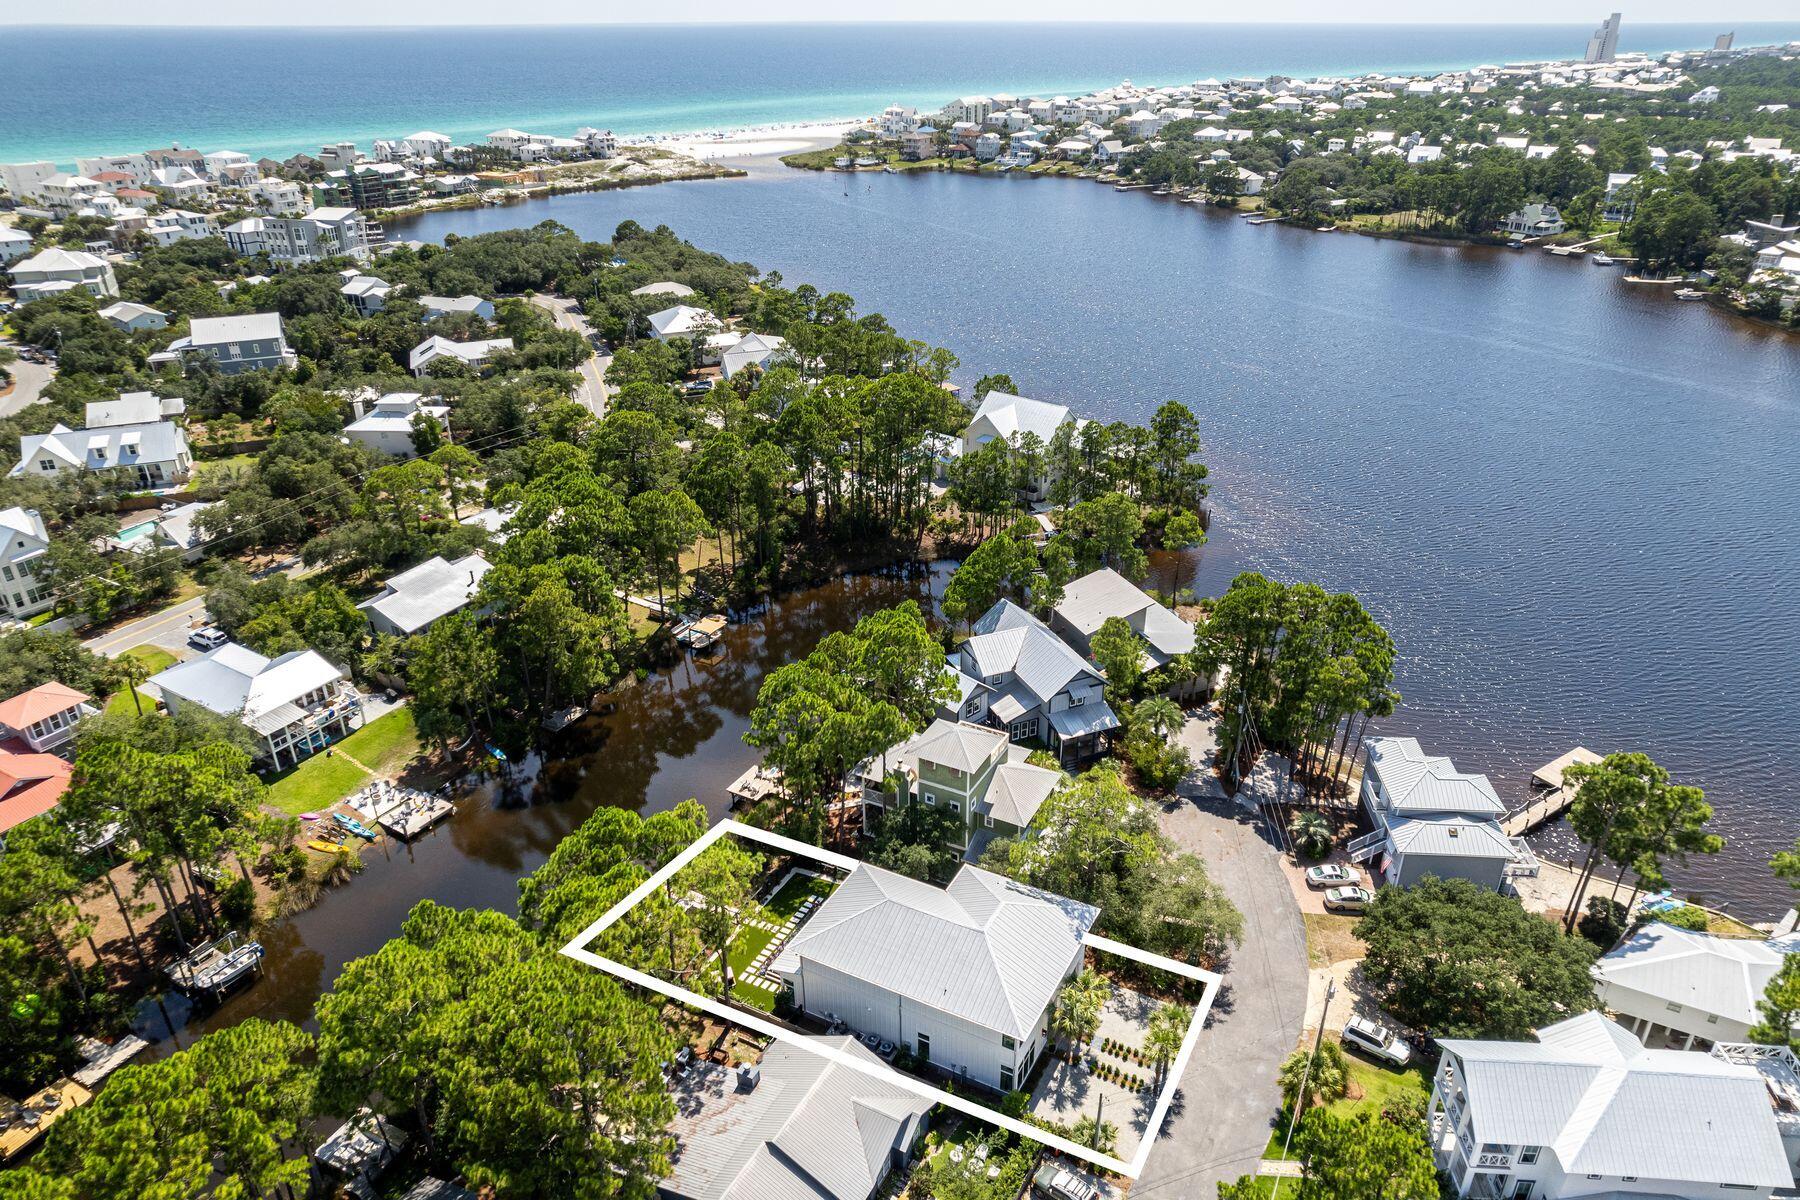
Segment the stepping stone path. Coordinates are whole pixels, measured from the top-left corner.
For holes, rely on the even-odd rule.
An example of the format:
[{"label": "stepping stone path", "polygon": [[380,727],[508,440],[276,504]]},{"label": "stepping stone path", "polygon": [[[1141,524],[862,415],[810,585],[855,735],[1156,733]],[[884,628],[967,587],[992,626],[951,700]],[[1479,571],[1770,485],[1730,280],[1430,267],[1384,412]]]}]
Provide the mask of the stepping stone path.
[{"label": "stepping stone path", "polygon": [[796,913],[784,923],[779,925],[763,917],[752,918],[749,924],[771,932],[775,935],[751,963],[740,982],[771,992],[778,992],[782,986],[781,981],[768,972],[767,968],[793,934],[821,901],[817,896],[808,896]]}]

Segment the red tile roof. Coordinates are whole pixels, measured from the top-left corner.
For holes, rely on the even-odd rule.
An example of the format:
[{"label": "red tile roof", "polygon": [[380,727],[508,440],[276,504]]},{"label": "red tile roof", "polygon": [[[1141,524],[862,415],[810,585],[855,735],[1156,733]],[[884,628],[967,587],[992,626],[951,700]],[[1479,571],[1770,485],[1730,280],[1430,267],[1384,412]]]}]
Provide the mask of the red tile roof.
[{"label": "red tile roof", "polygon": [[91,699],[85,694],[56,682],[49,682],[15,696],[0,703],[0,723],[14,730],[25,730],[35,723]]},{"label": "red tile roof", "polygon": [[52,754],[13,754],[0,751],[0,834],[28,819],[48,812],[55,807],[70,784],[71,767],[68,762]]}]

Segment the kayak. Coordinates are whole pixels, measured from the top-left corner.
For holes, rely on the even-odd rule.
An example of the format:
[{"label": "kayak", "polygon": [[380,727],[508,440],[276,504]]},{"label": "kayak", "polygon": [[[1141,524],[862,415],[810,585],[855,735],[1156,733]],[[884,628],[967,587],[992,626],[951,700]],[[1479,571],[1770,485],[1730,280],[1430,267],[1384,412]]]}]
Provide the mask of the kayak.
[{"label": "kayak", "polygon": [[508,761],[507,757],[503,750],[491,743],[487,743],[486,748],[489,754],[498,761],[504,762]]},{"label": "kayak", "polygon": [[322,853],[332,854],[345,852],[346,848],[342,843],[329,841],[322,839],[313,839],[307,843],[309,848]]},{"label": "kayak", "polygon": [[372,841],[375,835],[369,828],[355,819],[344,814],[339,813],[333,815],[335,821],[346,830],[352,834],[362,839]]},{"label": "kayak", "polygon": [[312,812],[307,812],[299,815],[300,820],[308,822],[313,822],[321,819],[321,814]]}]

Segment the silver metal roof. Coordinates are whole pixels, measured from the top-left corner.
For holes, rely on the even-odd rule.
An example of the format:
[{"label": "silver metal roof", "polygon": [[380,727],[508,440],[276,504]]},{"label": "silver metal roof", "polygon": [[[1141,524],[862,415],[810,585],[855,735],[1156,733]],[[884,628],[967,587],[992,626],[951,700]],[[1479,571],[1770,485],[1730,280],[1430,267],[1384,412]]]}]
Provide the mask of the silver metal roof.
[{"label": "silver metal roof", "polygon": [[1028,1038],[1054,997],[1099,911],[1095,908],[964,865],[946,890],[865,864],[858,867],[787,944],[773,964],[777,974],[800,975],[809,961],[1014,1038]]},{"label": "silver metal roof", "polygon": [[1376,737],[1366,739],[1369,765],[1379,779],[1396,813],[1407,816],[1434,813],[1460,813],[1464,815],[1498,817],[1505,814],[1505,807],[1485,775],[1459,772],[1448,757],[1426,755],[1415,737]]},{"label": "silver metal roof", "polygon": [[1639,929],[1595,963],[1591,971],[1597,980],[1625,987],[1649,996],[1748,1024],[1759,1021],[1758,1003],[1785,959],[1785,953],[1760,940],[1717,937],[1656,922]]}]

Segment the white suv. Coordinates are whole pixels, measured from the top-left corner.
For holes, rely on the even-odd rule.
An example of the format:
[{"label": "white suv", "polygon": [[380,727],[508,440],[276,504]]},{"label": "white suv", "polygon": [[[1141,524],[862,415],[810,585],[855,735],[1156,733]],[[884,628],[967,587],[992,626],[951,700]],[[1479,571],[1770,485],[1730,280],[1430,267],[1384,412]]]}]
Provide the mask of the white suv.
[{"label": "white suv", "polygon": [[1374,1021],[1358,1017],[1348,1021],[1342,1035],[1342,1041],[1345,1048],[1354,1049],[1397,1067],[1404,1067],[1410,1060],[1412,1051],[1410,1045],[1387,1027]]}]

